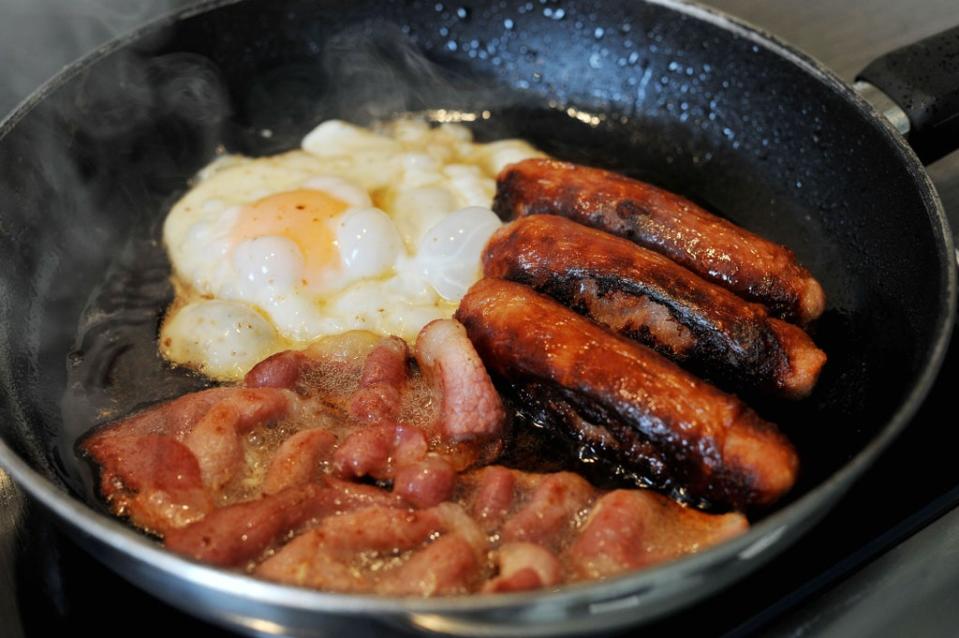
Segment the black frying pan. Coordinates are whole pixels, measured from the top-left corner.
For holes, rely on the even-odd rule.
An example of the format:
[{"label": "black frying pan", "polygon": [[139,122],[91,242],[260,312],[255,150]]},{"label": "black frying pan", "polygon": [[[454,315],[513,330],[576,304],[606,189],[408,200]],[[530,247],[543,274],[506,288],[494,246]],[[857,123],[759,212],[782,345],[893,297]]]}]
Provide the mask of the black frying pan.
[{"label": "black frying pan", "polygon": [[[515,634],[598,630],[651,618],[708,594],[758,566],[811,526],[908,422],[939,369],[954,319],[956,284],[951,238],[939,202],[920,162],[894,128],[829,72],[771,37],[714,12],[677,2],[504,2],[490,6],[469,3],[252,0],[210,2],[123,39],[67,69],[5,122],[0,133],[0,460],[25,489],[58,514],[79,540],[123,575],[159,596],[209,619],[260,632],[315,633],[345,629],[357,613],[434,630]],[[813,396],[800,404],[756,403],[762,415],[778,422],[800,448],[802,479],[787,501],[757,520],[750,534],[690,558],[613,580],[547,593],[425,601],[332,595],[269,584],[184,561],[107,515],[91,493],[88,473],[73,454],[75,438],[98,422],[199,386],[198,379],[166,369],[154,352],[157,323],[169,296],[168,265],[155,241],[164,212],[191,176],[222,147],[255,156],[290,148],[317,122],[335,116],[363,123],[406,111],[426,111],[434,120],[464,119],[481,138],[520,135],[559,157],[622,170],[687,195],[750,229],[791,246],[824,285],[830,305],[813,331],[831,359]],[[910,138],[928,161],[958,142],[951,81],[956,69],[931,66],[933,56],[958,50],[955,34],[870,66],[865,77],[897,99],[911,119]]]}]

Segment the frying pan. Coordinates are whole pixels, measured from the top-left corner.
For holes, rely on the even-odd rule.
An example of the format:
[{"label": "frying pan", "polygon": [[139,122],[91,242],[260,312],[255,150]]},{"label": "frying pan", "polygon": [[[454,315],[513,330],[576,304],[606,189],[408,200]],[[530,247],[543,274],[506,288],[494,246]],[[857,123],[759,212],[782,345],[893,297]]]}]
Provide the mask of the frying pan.
[{"label": "frying pan", "polygon": [[[955,95],[948,67],[935,62],[959,50],[955,32],[885,57],[867,69],[863,77],[876,100],[891,96],[880,108],[898,117],[896,130],[878,111],[816,62],[759,30],[711,10],[669,0],[460,3],[401,1],[213,0],[152,24],[62,71],[2,124],[0,137],[0,461],[24,489],[53,511],[81,544],[133,583],[199,616],[252,633],[318,634],[346,630],[364,618],[448,633],[498,635],[592,632],[648,620],[704,597],[761,565],[819,520],[913,416],[939,369],[954,321],[956,282],[951,236],[938,198],[909,140],[928,162],[958,142]],[[157,241],[162,216],[193,174],[223,149],[259,156],[292,147],[318,121],[337,116],[363,124],[410,110],[440,121],[463,121],[482,139],[519,135],[559,157],[617,169],[683,193],[758,233],[789,245],[824,285],[830,305],[812,330],[830,359],[814,396],[790,406],[750,397],[761,414],[779,423],[798,446],[804,464],[800,483],[774,511],[756,514],[750,533],[695,556],[611,580],[548,592],[439,600],[411,600],[327,594],[272,584],[182,560],[112,517],[92,494],[90,472],[75,458],[75,439],[95,424],[202,385],[202,380],[165,368],[155,353],[156,327],[169,296],[169,266]]]}]

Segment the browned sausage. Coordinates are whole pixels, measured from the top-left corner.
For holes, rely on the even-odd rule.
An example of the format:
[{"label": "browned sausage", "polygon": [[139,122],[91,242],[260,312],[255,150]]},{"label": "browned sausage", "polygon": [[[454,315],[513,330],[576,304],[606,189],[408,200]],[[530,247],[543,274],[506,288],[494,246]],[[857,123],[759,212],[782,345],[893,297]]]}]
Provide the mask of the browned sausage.
[{"label": "browned sausage", "polygon": [[474,285],[463,299],[456,314],[488,368],[523,391],[526,408],[541,409],[551,422],[597,451],[628,466],[654,484],[723,505],[742,506],[771,504],[794,484],[799,461],[793,448],[777,429],[737,399],[694,377],[651,349],[615,335],[569,309],[521,284],[486,278]]},{"label": "browned sausage", "polygon": [[821,315],[826,299],[821,286],[786,247],[773,243],[703,209],[687,199],[649,184],[606,171],[553,160],[529,159],[508,166],[499,174],[494,209],[504,220],[534,214],[557,214],[625,238],[667,256],[712,282],[727,288],[747,299],[766,305],[775,316],[805,324]]},{"label": "browned sausage", "polygon": [[707,375],[734,381],[736,387],[756,387],[774,394],[797,399],[809,394],[827,357],[798,326],[770,317],[762,305],[747,302],[727,290],[710,283],[666,257],[609,234],[553,215],[536,215],[517,220],[495,232],[483,254],[484,275],[522,282],[603,324]]}]

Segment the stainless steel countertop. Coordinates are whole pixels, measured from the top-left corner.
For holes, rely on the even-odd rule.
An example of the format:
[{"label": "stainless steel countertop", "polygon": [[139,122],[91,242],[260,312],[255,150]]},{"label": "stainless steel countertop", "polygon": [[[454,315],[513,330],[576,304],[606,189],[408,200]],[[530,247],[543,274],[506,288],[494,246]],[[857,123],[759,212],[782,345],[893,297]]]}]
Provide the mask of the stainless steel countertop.
[{"label": "stainless steel countertop", "polygon": [[[950,604],[958,580],[959,566],[954,558],[959,550],[959,514],[953,512],[863,569],[825,595],[780,620],[775,635],[833,636],[858,635],[953,635],[959,622],[959,606]],[[876,55],[959,23],[959,4],[954,0],[861,0],[788,2],[784,0],[711,0],[705,3],[748,20],[806,51],[849,80]],[[119,3],[102,0],[1,0],[0,5],[0,57],[8,62],[0,72],[0,113],[9,110],[33,88],[78,54],[152,17],[181,6],[192,4],[191,0],[128,0]],[[24,497],[0,470],[0,593],[13,591],[12,575],[15,544],[31,530],[19,529]],[[929,169],[955,229],[959,229],[959,152],[932,165]],[[22,637],[15,599],[0,594],[0,635],[10,638]],[[925,605],[903,607],[901,593],[907,590],[929,592]]]},{"label": "stainless steel countertop", "polygon": [[784,615],[768,631],[769,636],[790,637],[844,638],[849,636],[896,637],[904,636],[943,637],[956,635],[959,622],[959,606],[955,605],[959,586],[959,509],[955,509],[795,612]]}]

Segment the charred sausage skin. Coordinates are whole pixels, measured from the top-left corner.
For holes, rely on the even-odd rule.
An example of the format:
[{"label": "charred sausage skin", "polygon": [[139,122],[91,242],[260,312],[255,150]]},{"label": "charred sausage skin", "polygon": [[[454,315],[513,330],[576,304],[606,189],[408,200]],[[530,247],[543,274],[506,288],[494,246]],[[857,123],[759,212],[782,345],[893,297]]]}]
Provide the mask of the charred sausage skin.
[{"label": "charred sausage skin", "polygon": [[487,278],[474,285],[463,299],[456,314],[490,371],[525,391],[528,401],[537,403],[552,422],[568,434],[601,449],[642,474],[657,487],[677,489],[695,499],[704,499],[719,505],[744,508],[772,504],[794,484],[798,467],[796,451],[780,432],[737,399],[700,380],[651,349],[618,336],[547,297],[517,283]]},{"label": "charred sausage skin", "polygon": [[687,199],[649,184],[608,171],[548,159],[528,159],[508,166],[498,175],[494,211],[505,220],[536,214],[556,214],[628,239],[644,247],[662,254],[718,285],[725,287],[748,300],[764,304],[774,316],[804,325],[820,316],[825,308],[825,296],[821,286],[788,248],[767,240],[705,210]]},{"label": "charred sausage skin", "polygon": [[747,302],[727,290],[710,283],[666,257],[614,236],[553,215],[536,215],[518,219],[495,232],[483,254],[484,275],[524,283],[604,325],[708,376],[731,380],[737,388],[757,388],[774,395],[797,399],[809,395],[827,358],[804,331],[792,324],[770,317],[763,305]]}]

